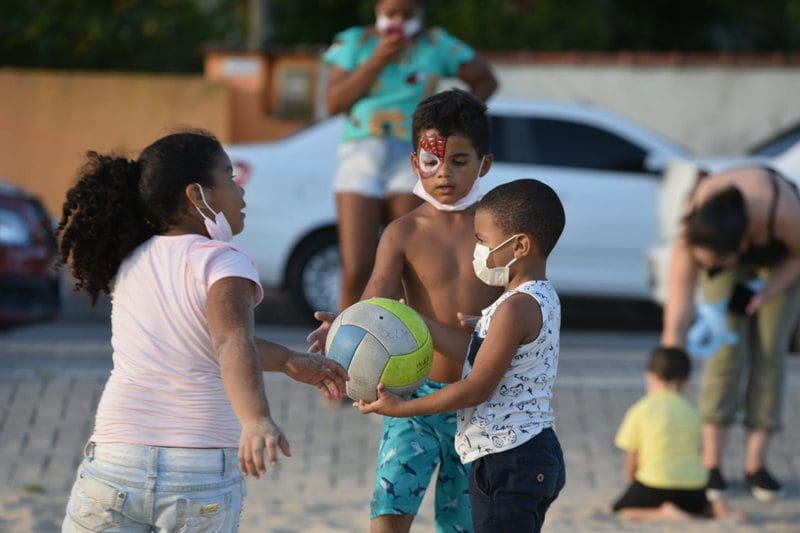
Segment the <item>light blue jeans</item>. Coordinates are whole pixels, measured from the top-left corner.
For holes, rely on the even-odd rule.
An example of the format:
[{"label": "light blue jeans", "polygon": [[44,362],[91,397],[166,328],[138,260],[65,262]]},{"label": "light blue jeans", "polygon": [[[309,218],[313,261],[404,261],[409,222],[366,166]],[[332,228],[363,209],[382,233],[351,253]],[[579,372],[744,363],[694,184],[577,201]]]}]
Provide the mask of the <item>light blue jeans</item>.
[{"label": "light blue jeans", "polygon": [[62,532],[110,531],[121,532],[206,532],[237,532],[246,489],[243,477],[238,467],[236,448],[207,449],[171,448],[115,443],[90,443],[86,445],[82,462],[68,502]]}]

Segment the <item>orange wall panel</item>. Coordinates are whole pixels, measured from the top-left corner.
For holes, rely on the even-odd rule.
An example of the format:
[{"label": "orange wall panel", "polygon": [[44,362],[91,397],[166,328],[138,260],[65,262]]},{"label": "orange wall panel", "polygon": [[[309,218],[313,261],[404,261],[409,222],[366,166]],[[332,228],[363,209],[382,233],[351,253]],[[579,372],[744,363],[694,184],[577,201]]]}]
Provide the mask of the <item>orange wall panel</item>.
[{"label": "orange wall panel", "polygon": [[124,148],[133,158],[148,144],[159,137],[182,128],[201,128],[211,131],[223,142],[231,141],[231,129],[229,91],[225,84],[207,81],[198,76],[27,70],[3,68],[0,72],[0,178],[22,186],[42,199],[53,216],[59,216],[62,202],[86,151],[92,149],[103,153]]}]

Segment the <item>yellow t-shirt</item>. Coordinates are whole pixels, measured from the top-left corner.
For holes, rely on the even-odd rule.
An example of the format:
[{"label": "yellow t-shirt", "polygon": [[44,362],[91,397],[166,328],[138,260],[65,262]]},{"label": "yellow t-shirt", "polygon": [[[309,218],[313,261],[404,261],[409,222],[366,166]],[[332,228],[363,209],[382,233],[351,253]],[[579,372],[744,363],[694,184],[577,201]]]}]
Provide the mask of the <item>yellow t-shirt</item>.
[{"label": "yellow t-shirt", "polygon": [[637,469],[635,473],[636,480],[649,487],[663,489],[699,489],[705,487],[709,475],[701,462],[700,451],[701,442],[700,427],[700,418],[696,410],[681,394],[671,391],[665,391],[659,393],[646,395],[629,408],[615,437],[615,445],[624,450],[637,452]]}]

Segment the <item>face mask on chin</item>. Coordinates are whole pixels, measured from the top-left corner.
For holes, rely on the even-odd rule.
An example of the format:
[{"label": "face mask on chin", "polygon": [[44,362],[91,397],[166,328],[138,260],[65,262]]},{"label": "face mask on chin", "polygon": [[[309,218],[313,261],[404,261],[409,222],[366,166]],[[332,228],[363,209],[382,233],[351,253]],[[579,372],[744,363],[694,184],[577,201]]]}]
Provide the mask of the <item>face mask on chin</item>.
[{"label": "face mask on chin", "polygon": [[509,284],[510,268],[518,259],[514,258],[504,266],[491,268],[488,267],[487,262],[490,255],[508,243],[520,234],[514,234],[493,249],[489,249],[486,245],[476,243],[474,251],[473,262],[473,267],[475,274],[480,280],[488,285],[505,287]]},{"label": "face mask on chin", "polygon": [[216,212],[212,209],[205,199],[202,185],[196,184],[198,186],[202,201],[208,210],[215,215],[213,220],[207,217],[197,205],[194,206],[203,218],[205,226],[209,236],[213,240],[217,240],[225,242],[230,242],[233,237],[232,229],[227,219],[222,211]]},{"label": "face mask on chin", "polygon": [[[481,199],[482,195],[479,184],[480,174],[485,157],[484,155],[480,160],[478,174],[469,192],[464,196],[451,204],[445,204],[439,201],[423,188],[421,174],[421,168],[415,169],[419,179],[411,192],[416,195],[440,211],[462,211],[477,203]],[[429,154],[422,149],[420,152],[420,160],[426,157],[438,157],[433,154]],[[419,165],[423,165],[420,161]]]}]

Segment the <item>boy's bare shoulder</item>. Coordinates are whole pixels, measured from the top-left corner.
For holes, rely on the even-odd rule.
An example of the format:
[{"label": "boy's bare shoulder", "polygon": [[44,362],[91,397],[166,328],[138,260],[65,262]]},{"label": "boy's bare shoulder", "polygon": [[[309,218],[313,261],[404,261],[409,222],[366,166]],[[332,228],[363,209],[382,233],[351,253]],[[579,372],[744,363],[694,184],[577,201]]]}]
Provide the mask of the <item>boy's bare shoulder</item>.
[{"label": "boy's bare shoulder", "polygon": [[498,306],[495,316],[500,317],[505,322],[513,325],[513,329],[517,329],[519,333],[523,333],[524,337],[523,342],[532,342],[539,334],[543,321],[543,317],[540,303],[534,298],[529,295],[521,293],[517,293],[509,297]]},{"label": "boy's bare shoulder", "polygon": [[505,308],[503,312],[506,313],[520,314],[524,316],[537,315],[541,316],[541,306],[538,300],[522,292],[510,296],[498,306],[498,313],[501,309]]},{"label": "boy's bare shoulder", "polygon": [[425,222],[429,218],[425,209],[425,203],[391,222],[383,232],[391,232],[392,236],[403,237],[409,236],[418,230]]}]

